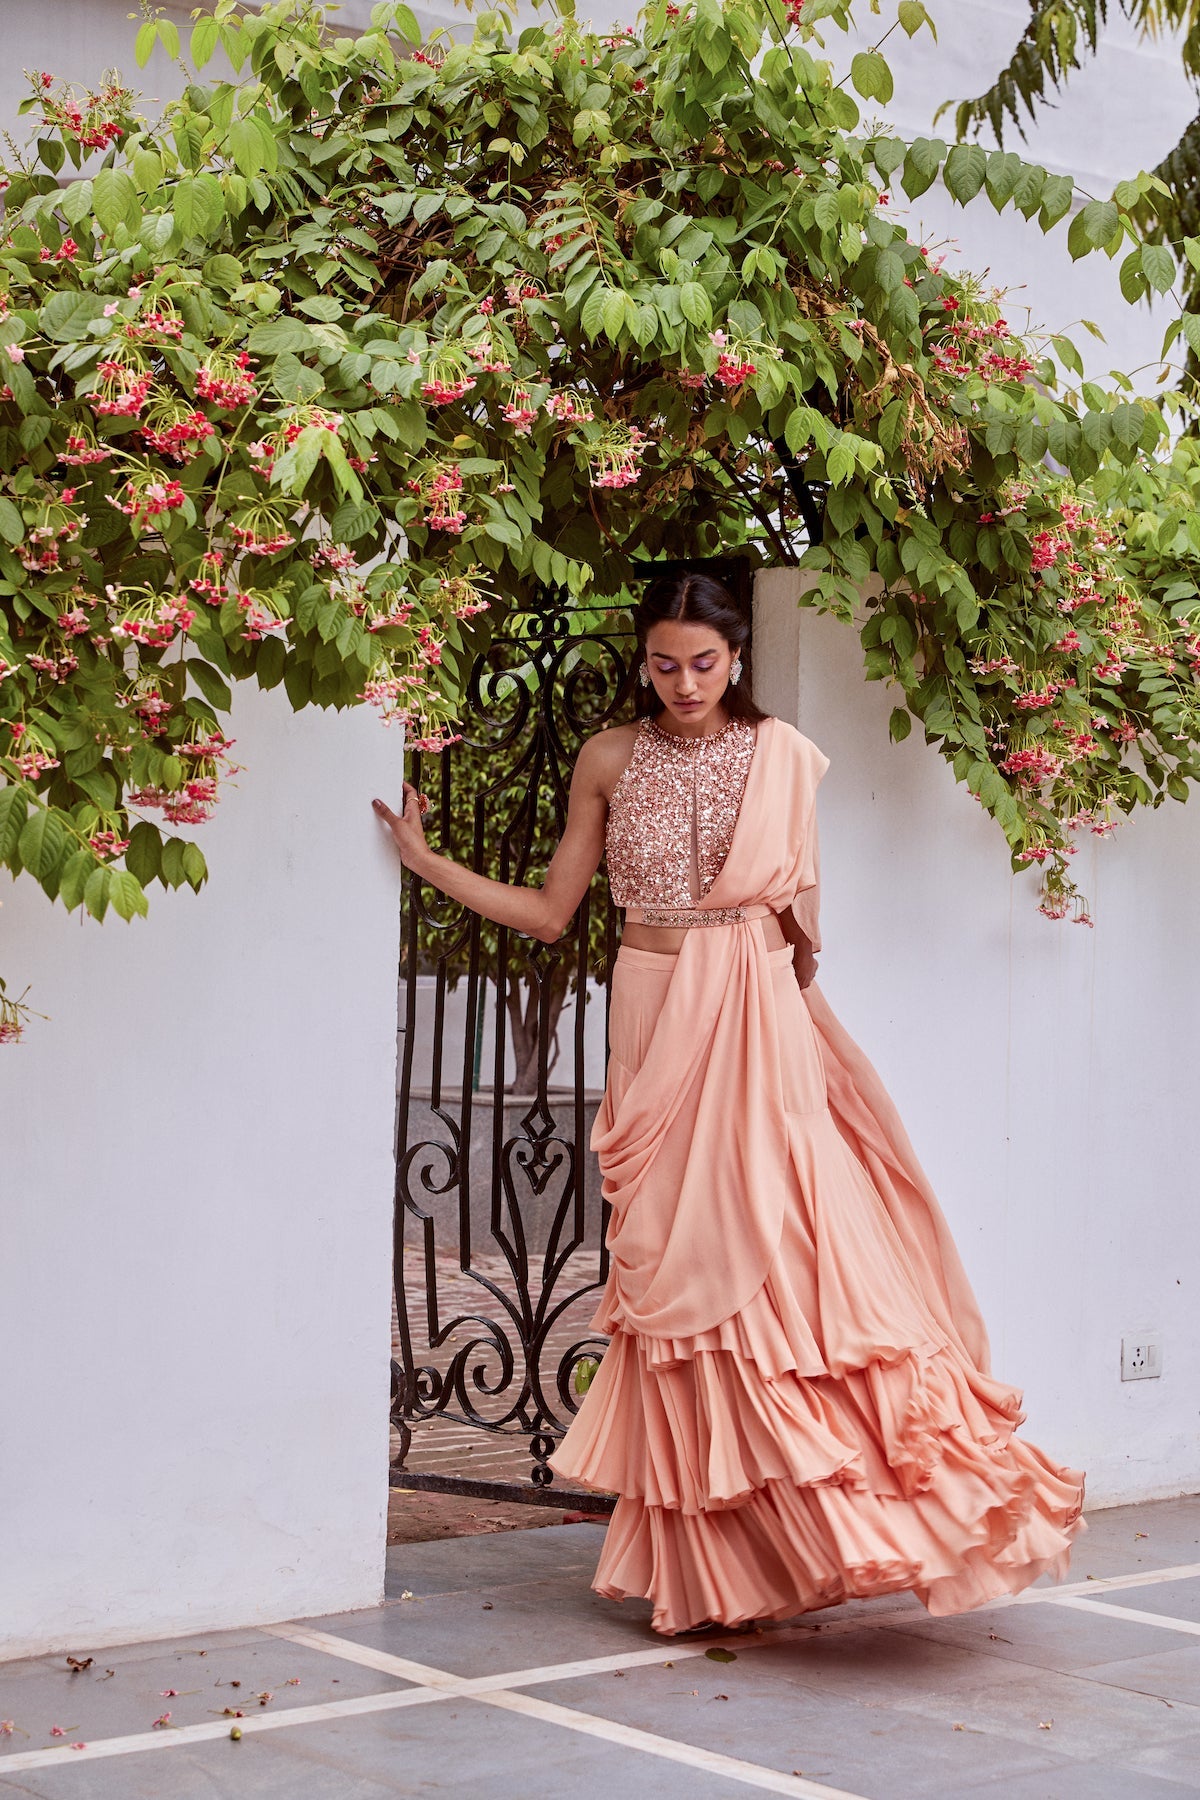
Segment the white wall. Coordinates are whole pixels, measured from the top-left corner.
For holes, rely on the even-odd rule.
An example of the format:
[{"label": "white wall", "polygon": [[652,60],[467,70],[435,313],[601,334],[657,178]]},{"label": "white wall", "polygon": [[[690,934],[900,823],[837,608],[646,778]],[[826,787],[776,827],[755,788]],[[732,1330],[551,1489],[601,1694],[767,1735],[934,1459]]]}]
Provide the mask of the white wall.
[{"label": "white wall", "polygon": [[368,801],[400,788],[400,741],[367,713],[293,715],[282,695],[239,692],[232,724],[243,772],[198,837],[210,861],[211,881],[199,896],[154,891],[148,920],[70,918],[27,879],[0,881],[0,961],[13,989],[32,981],[31,1002],[52,1018],[0,1053],[0,1352],[5,1398],[0,1457],[0,1657],[282,1618],[373,1603],[381,1594],[387,1489],[391,1220],[399,870]]},{"label": "white wall", "polygon": [[[762,704],[795,722],[832,760],[820,792],[824,945],[818,978],[835,1011],[881,1072],[947,1213],[989,1322],[996,1373],[1026,1389],[1027,1437],[1089,1475],[1089,1502],[1099,1504],[1200,1490],[1200,1210],[1192,1135],[1195,1072],[1200,1063],[1200,1012],[1190,950],[1200,869],[1200,816],[1173,803],[1080,850],[1075,873],[1094,904],[1095,930],[1039,916],[1034,875],[1010,873],[1005,839],[917,731],[899,746],[886,733],[894,693],[863,680],[857,634],[832,618],[796,606],[803,577],[783,569],[759,576],[755,626],[756,692]],[[1160,1380],[1120,1382],[1120,1337],[1145,1330],[1162,1334],[1164,1368]]]}]

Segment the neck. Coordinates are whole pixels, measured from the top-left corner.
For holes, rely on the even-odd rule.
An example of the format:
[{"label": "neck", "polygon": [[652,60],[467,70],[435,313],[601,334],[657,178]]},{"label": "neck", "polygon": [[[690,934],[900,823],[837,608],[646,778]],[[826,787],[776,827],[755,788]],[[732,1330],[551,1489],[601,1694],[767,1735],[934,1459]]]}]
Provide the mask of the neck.
[{"label": "neck", "polygon": [[666,735],[692,739],[716,734],[732,722],[730,716],[717,707],[696,725],[684,725],[674,720],[665,722],[671,717],[666,709],[652,717],[652,723]]}]

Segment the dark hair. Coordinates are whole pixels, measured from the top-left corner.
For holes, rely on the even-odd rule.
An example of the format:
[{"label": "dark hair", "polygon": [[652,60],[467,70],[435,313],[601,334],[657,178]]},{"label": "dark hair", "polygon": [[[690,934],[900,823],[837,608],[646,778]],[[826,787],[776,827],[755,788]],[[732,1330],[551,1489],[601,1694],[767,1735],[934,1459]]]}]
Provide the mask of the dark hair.
[{"label": "dark hair", "polygon": [[[768,717],[753,700],[748,662],[749,616],[724,583],[705,573],[684,571],[662,574],[649,582],[632,613],[640,656],[645,656],[647,635],[654,625],[668,620],[712,626],[730,647],[742,651],[742,676],[737,685],[727,685],[722,702],[731,717],[756,722]],[[643,686],[639,680],[635,688],[635,709],[637,716],[655,716],[665,709],[652,684]]]}]

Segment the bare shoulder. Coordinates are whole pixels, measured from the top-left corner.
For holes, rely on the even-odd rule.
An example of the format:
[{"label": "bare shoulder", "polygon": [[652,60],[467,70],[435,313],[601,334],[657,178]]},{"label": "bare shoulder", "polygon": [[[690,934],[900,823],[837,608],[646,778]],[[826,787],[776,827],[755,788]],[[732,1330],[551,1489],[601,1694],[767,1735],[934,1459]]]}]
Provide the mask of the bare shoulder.
[{"label": "bare shoulder", "polygon": [[618,779],[631,758],[641,723],[635,722],[611,726],[596,732],[582,744],[576,760],[576,771],[583,781],[603,793],[606,799],[610,797]]}]

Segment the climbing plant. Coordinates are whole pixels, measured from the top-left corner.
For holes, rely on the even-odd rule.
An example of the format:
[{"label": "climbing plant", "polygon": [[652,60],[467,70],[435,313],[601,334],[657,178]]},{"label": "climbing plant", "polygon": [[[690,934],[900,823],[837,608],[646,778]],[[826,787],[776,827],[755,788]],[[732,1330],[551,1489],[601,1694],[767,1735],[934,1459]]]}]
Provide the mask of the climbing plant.
[{"label": "climbing plant", "polygon": [[[543,583],[599,601],[624,591],[635,559],[743,548],[811,571],[811,599],[861,630],[868,674],[898,683],[897,736],[915,720],[1005,831],[1015,861],[1041,861],[1047,911],[1071,906],[1071,831],[1176,793],[1196,774],[1193,460],[1186,447],[1169,456],[1162,407],[1129,393],[1070,387],[1080,359],[1066,337],[1024,341],[1004,322],[1002,300],[910,238],[888,188],[916,197],[940,178],[957,201],[1015,208],[1046,232],[1072,213],[1072,183],[1011,154],[876,130],[862,109],[891,98],[892,78],[881,49],[856,54],[846,86],[822,54],[820,31],[847,24],[847,0],[658,0],[630,30],[586,30],[562,0],[520,33],[502,11],[479,13],[469,40],[421,36],[407,7],[385,0],[362,35],[339,35],[308,0],[280,0],[253,11],[224,0],[185,31],[151,16],[137,35],[138,61],[162,48],[184,61],[183,94],[149,118],[120,81],[83,96],[38,73],[27,105],[36,135],[8,160],[0,293],[0,860],[70,908],[143,912],[147,886],[203,882],[204,855],[186,832],[209,815],[234,748],[226,727],[234,682],[282,685],[294,707],[372,702],[430,749],[450,737],[469,652]],[[1068,227],[1073,249],[1131,236],[1137,195],[1082,207]],[[896,21],[911,34],[928,25],[920,0],[900,0]],[[21,1028],[18,1005],[0,997],[5,1035]]]}]

